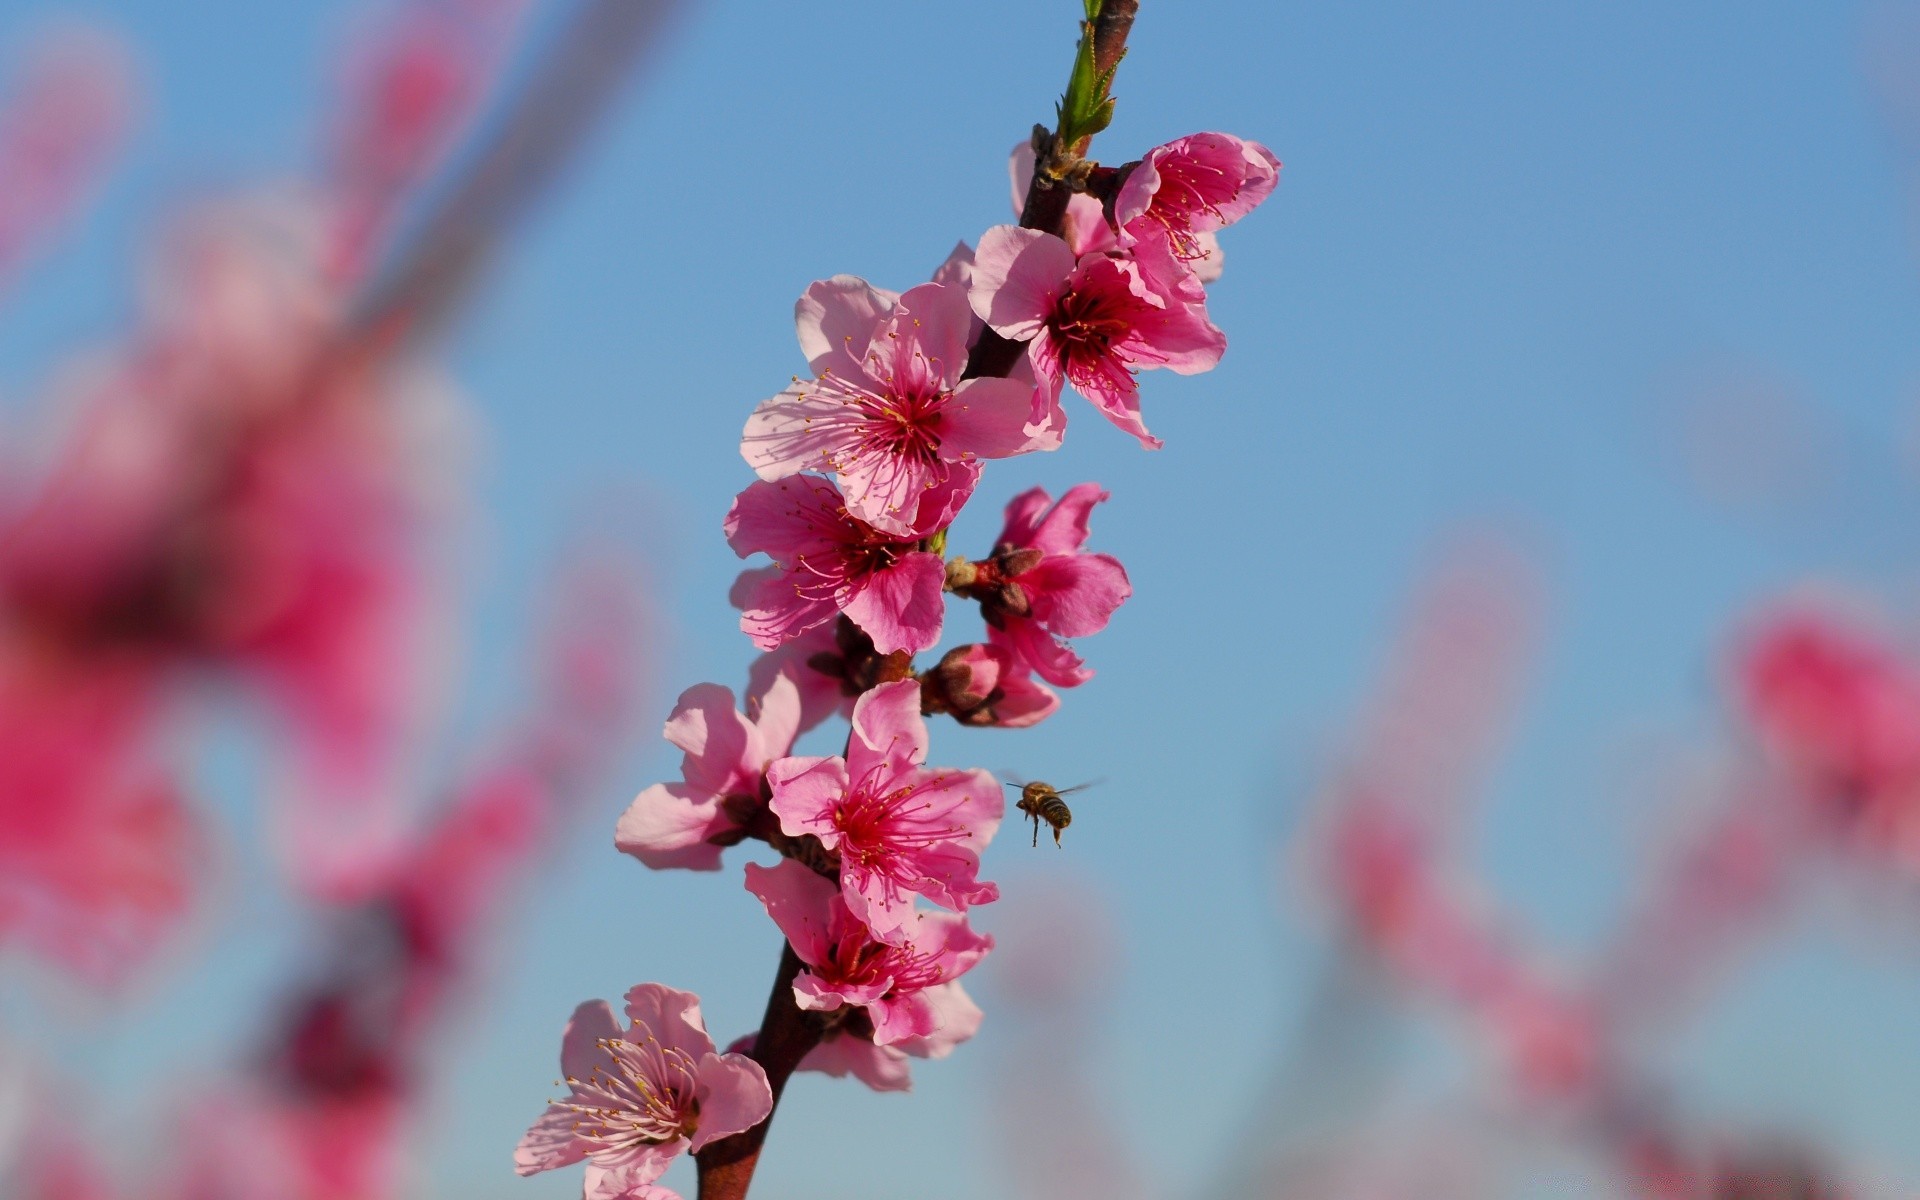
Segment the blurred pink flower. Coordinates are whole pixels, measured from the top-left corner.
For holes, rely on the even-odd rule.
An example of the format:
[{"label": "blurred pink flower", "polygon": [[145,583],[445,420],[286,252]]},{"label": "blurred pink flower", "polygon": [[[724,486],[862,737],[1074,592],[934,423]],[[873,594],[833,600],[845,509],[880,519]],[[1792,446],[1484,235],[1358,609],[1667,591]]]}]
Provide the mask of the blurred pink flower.
[{"label": "blurred pink flower", "polygon": [[743,815],[766,804],[768,765],[788,754],[799,729],[800,701],[797,687],[787,675],[777,675],[760,701],[756,717],[750,720],[735,710],[732,690],[716,684],[699,684],[683,692],[665,727],[665,738],[684,751],[681,783],[654,784],[641,792],[621,816],[615,830],[615,847],[656,869],[718,870],[723,846],[738,842],[743,834]]},{"label": "blurred pink flower", "polygon": [[1204,372],[1216,365],[1225,348],[1225,337],[1208,319],[1203,305],[1180,293],[1174,280],[1160,280],[1131,255],[1102,252],[1078,257],[1065,241],[1047,232],[997,225],[982,236],[976,257],[971,297],[974,310],[1001,336],[1028,343],[1028,356],[1038,381],[1029,422],[1061,428],[1054,415],[1063,382],[1069,382],[1112,422],[1152,449],[1162,444],[1148,432],[1140,416],[1136,370],[1166,367],[1184,375]]},{"label": "blurred pink flower", "polygon": [[772,1096],[760,1065],[739,1053],[716,1054],[695,995],[652,983],[635,986],[625,997],[629,1029],[621,1031],[609,1006],[600,1000],[580,1004],[566,1028],[561,1055],[562,1073],[571,1091],[531,1127],[515,1152],[516,1171],[523,1176],[588,1160],[585,1195],[591,1200],[611,1200],[657,1179],[677,1155],[755,1126],[771,1112]]},{"label": "blurred pink flower", "polygon": [[204,834],[182,798],[170,768],[156,756],[158,687],[151,663],[138,656],[76,662],[38,649],[0,630],[0,810],[0,943],[19,943],[98,985],[117,986],[147,961],[186,916],[200,887],[206,856]]},{"label": "blurred pink flower", "polygon": [[766,772],[772,791],[771,807],[788,837],[812,835],[840,856],[842,885],[848,907],[883,942],[900,943],[910,936],[915,894],[958,911],[997,898],[997,887],[978,880],[979,855],[996,831],[1004,810],[1003,788],[984,770],[939,771],[924,769],[929,734],[920,710],[921,685],[910,679],[874,687],[856,703],[846,757],[792,757],[775,762]]},{"label": "blurred pink flower", "polygon": [[849,1005],[863,1009],[872,1025],[872,1039],[878,1046],[936,1038],[948,1046],[964,1039],[954,1035],[962,1028],[968,1037],[978,1023],[977,1010],[955,982],[992,948],[993,938],[975,933],[959,914],[913,912],[903,925],[904,939],[897,943],[876,942],[868,928],[852,915],[835,884],[790,858],[770,869],[751,863],[746,866],[747,889],[759,898],[807,968],[795,981],[796,1002],[802,1010],[833,1011]]},{"label": "blurred pink flower", "polygon": [[914,288],[892,302],[858,278],[841,276],[814,284],[796,308],[801,343],[816,374],[761,404],[746,423],[741,453],[763,480],[777,480],[808,469],[837,474],[851,516],[892,536],[921,535],[932,531],[917,525],[925,492],[948,486],[959,464],[1058,446],[1058,436],[1026,430],[1031,390],[1003,377],[962,380],[974,316],[963,288],[931,283]]},{"label": "blurred pink flower", "polygon": [[[775,561],[773,567],[744,572],[734,586],[733,602],[742,609],[741,628],[765,651],[845,614],[867,633],[881,653],[925,650],[937,642],[943,621],[945,568],[939,556],[923,550],[918,535],[903,537],[888,534],[850,517],[839,490],[827,480],[805,475],[751,485],[737,497],[726,519],[727,540],[741,558],[764,552]],[[972,488],[979,468],[967,465],[948,476],[945,485],[922,493],[922,518],[914,523],[927,531],[944,526]]]}]

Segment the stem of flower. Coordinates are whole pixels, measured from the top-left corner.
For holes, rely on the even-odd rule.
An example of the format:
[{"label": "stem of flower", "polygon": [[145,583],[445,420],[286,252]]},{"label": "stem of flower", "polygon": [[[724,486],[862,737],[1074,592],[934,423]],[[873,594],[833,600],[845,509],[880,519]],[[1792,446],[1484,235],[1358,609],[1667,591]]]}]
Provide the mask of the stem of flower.
[{"label": "stem of flower", "polygon": [[[1020,226],[1061,235],[1072,189],[1058,184],[1039,168],[1039,160],[1045,148],[1038,144],[1043,137],[1050,143],[1059,135],[1038,127],[1036,131],[1036,168],[1021,212]],[[1139,0],[1105,0],[1088,36],[1092,39],[1096,72],[1107,73],[1116,69],[1127,48],[1127,41],[1139,7]],[[1010,340],[988,327],[972,348],[963,377],[1005,377],[1012,371],[1026,344]],[[1084,155],[1090,137],[1074,148],[1076,154]]]},{"label": "stem of flower", "polygon": [[[819,1044],[827,1029],[820,1015],[801,1011],[794,1000],[793,983],[803,966],[789,943],[783,949],[772,992],[751,1056],[761,1065],[768,1078],[774,1106],[764,1121],[747,1131],[711,1143],[695,1156],[698,1172],[698,1200],[744,1200],[785,1085],[806,1055]],[[1096,72],[1110,75],[1123,56],[1140,0],[1105,0],[1087,35],[1092,39]],[[1021,213],[1020,225],[1060,235],[1072,189],[1048,178],[1037,168]],[[986,328],[972,348],[964,377],[1006,376],[1017,362],[1025,344],[1011,341]],[[883,658],[876,684],[912,676],[911,655],[899,653]],[[1074,154],[1083,156],[1090,138],[1073,147]],[[1037,128],[1036,141],[1059,136]]]},{"label": "stem of flower", "polygon": [[695,1156],[698,1174],[698,1200],[745,1200],[766,1137],[786,1083],[808,1053],[819,1043],[825,1031],[819,1015],[800,1010],[794,999],[793,984],[803,965],[790,944],[784,946],[759,1034],[749,1055],[765,1070],[774,1106],[764,1121],[750,1129],[709,1144]]}]

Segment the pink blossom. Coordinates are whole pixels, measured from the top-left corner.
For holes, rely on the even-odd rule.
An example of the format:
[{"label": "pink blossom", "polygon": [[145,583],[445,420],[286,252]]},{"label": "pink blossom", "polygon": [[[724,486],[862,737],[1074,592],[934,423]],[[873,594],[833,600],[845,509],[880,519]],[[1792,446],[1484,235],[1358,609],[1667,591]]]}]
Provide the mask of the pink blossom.
[{"label": "pink blossom", "polygon": [[1126,253],[1098,253],[1077,257],[1066,242],[1050,233],[999,225],[984,233],[978,249],[971,298],[975,311],[1001,336],[1028,343],[1028,357],[1039,383],[1030,418],[1036,425],[1047,418],[1068,381],[1112,422],[1154,449],[1162,443],[1148,433],[1140,415],[1136,370],[1165,367],[1186,375],[1211,370],[1225,349],[1225,337],[1208,319],[1203,305]]},{"label": "pink blossom", "polygon": [[911,679],[885,684],[864,694],[855,706],[847,757],[792,757],[775,762],[766,772],[773,794],[771,807],[788,837],[812,835],[840,856],[842,886],[849,909],[882,941],[899,944],[910,936],[915,893],[957,911],[998,897],[996,886],[977,880],[980,853],[996,830],[1005,808],[1002,787],[987,770],[939,771],[924,769],[929,734],[920,710],[920,685]]},{"label": "pink blossom", "polygon": [[771,869],[747,864],[747,889],[759,898],[807,968],[794,982],[796,1004],[805,1011],[832,1011],[848,1005],[862,1009],[871,1023],[874,1043],[885,1046],[910,1040],[934,1038],[947,1031],[946,1014],[973,1007],[953,981],[973,967],[992,947],[992,938],[975,933],[959,914],[913,912],[903,926],[904,939],[896,943],[876,941],[867,927],[853,916],[835,884],[790,858]]},{"label": "pink blossom", "polygon": [[[918,535],[903,537],[886,533],[851,517],[836,486],[814,476],[794,476],[775,482],[757,482],[738,495],[725,521],[729,543],[741,558],[764,552],[774,560],[772,567],[743,573],[735,584],[733,602],[742,609],[741,627],[760,648],[769,650],[844,613],[872,638],[880,653],[924,650],[938,641],[943,617],[944,563],[922,547]],[[971,490],[979,468],[968,465],[950,475],[943,486],[922,493],[920,527],[928,531],[945,525]]]},{"label": "pink blossom", "polygon": [[923,676],[923,706],[929,711],[946,711],[963,724],[1015,728],[1035,725],[1060,707],[1057,694],[1032,679],[1032,668],[1024,658],[1005,646],[975,643],[954,648]]},{"label": "pink blossom", "polygon": [[640,793],[621,817],[614,833],[617,848],[656,869],[718,870],[723,846],[741,840],[743,814],[765,803],[767,765],[790,752],[800,718],[800,696],[790,677],[776,676],[751,721],[735,710],[732,690],[716,684],[699,684],[683,692],[665,727],[664,736],[683,751],[682,782],[655,784]]},{"label": "pink blossom", "polygon": [[740,1054],[716,1054],[695,995],[652,983],[635,986],[626,996],[627,1031],[621,1031],[608,1004],[597,1000],[579,1005],[565,1031],[560,1062],[571,1095],[553,1103],[523,1138],[515,1154],[516,1171],[523,1176],[587,1160],[586,1197],[597,1200],[634,1195],[635,1187],[655,1181],[677,1155],[750,1128],[766,1118],[773,1104],[768,1082],[760,1065]]},{"label": "pink blossom", "polygon": [[[807,469],[837,473],[851,516],[887,534],[905,536],[929,532],[917,525],[923,493],[948,486],[962,465],[1058,445],[1058,437],[1044,429],[1027,430],[1030,390],[1015,381],[997,378],[962,380],[974,316],[963,288],[935,283],[915,287],[889,306],[875,289],[850,276],[814,284],[795,314],[817,378],[800,380],[759,406],[746,424],[741,453],[763,480],[778,480]],[[825,340],[829,327],[840,336],[837,345]]]},{"label": "pink blossom", "polygon": [[1115,200],[1115,217],[1121,228],[1121,241],[1130,246],[1155,240],[1163,241],[1175,259],[1192,266],[1200,282],[1210,282],[1220,275],[1220,256],[1214,232],[1246,215],[1270,194],[1278,181],[1279,162],[1262,144],[1211,132],[1189,135],[1153,149],[1130,171]]},{"label": "pink blossom", "polygon": [[1920,675],[1888,648],[1831,616],[1809,611],[1783,613],[1755,632],[1735,665],[1738,695],[1768,744],[1782,760],[1834,787],[1868,793],[1920,775]]},{"label": "pink blossom", "polygon": [[1034,488],[1015,497],[1007,507],[1005,524],[992,557],[978,564],[958,564],[950,571],[956,591],[979,600],[989,624],[989,642],[1059,687],[1077,686],[1093,675],[1061,639],[1088,635],[1103,630],[1116,608],[1132,594],[1124,567],[1110,555],[1084,552],[1092,507],[1110,497],[1097,484],[1087,483],[1071,488],[1056,505],[1044,488]]}]

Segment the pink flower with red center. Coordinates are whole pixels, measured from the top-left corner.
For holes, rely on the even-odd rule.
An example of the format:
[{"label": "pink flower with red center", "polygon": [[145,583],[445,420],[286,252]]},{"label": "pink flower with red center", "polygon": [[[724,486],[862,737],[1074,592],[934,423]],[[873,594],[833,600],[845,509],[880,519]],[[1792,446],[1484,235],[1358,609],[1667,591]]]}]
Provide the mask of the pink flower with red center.
[{"label": "pink flower with red center", "polygon": [[1059,445],[1058,436],[1041,427],[1028,431],[1030,389],[1005,378],[962,379],[974,317],[963,287],[932,283],[917,286],[893,302],[861,280],[844,276],[814,284],[797,308],[796,320],[816,378],[800,381],[760,405],[745,426],[741,453],[763,480],[778,480],[808,469],[837,474],[852,517],[890,534],[903,536],[930,532],[916,525],[924,492],[946,486],[963,464]]},{"label": "pink flower with red center", "polygon": [[866,925],[854,917],[836,885],[790,858],[772,869],[747,864],[747,889],[759,898],[808,969],[795,979],[795,1001],[802,1010],[831,1011],[847,1006],[862,1008],[873,1027],[872,1040],[880,1046],[933,1037],[943,1031],[946,1012],[965,999],[954,980],[972,968],[992,948],[992,937],[976,934],[959,914],[914,912],[903,926],[904,941],[877,942]]},{"label": "pink flower with red center", "polygon": [[915,894],[957,911],[998,898],[996,886],[978,880],[979,855],[996,830],[1004,812],[1003,790],[990,771],[924,769],[929,737],[920,704],[920,684],[904,679],[868,691],[855,705],[847,757],[791,757],[772,764],[766,774],[773,793],[770,806],[788,837],[815,836],[840,858],[842,887],[849,910],[880,940],[899,944],[910,936]]},{"label": "pink flower with red center", "polygon": [[1015,497],[1007,507],[1005,524],[992,557],[981,563],[956,563],[951,574],[956,591],[980,601],[989,626],[989,641],[1059,687],[1077,686],[1093,674],[1061,639],[1088,635],[1104,629],[1116,608],[1132,594],[1124,567],[1110,555],[1084,552],[1092,507],[1110,497],[1097,484],[1085,483],[1070,489],[1056,505],[1044,488],[1034,488]]},{"label": "pink flower with red center", "polygon": [[1220,256],[1214,232],[1240,219],[1268,197],[1277,183],[1280,163],[1263,144],[1209,131],[1184,137],[1153,149],[1127,174],[1113,205],[1123,244],[1132,245],[1155,240],[1163,241],[1175,259],[1192,267],[1200,282],[1210,282],[1220,275]]},{"label": "pink flower with red center", "polygon": [[587,1160],[586,1200],[617,1200],[658,1179],[677,1155],[755,1126],[772,1112],[771,1092],[763,1068],[742,1054],[718,1054],[706,1031],[696,995],[652,983],[635,986],[625,997],[629,1029],[621,1031],[609,1006],[600,1000],[582,1004],[574,1013],[563,1038],[561,1061],[570,1096],[554,1103],[526,1133],[515,1152],[516,1171],[523,1176]]},{"label": "pink flower with red center", "polygon": [[684,751],[681,782],[654,784],[640,793],[619,820],[615,833],[615,847],[656,869],[718,870],[723,846],[738,842],[743,835],[741,817],[764,804],[766,766],[789,753],[800,724],[800,697],[793,681],[783,674],[775,677],[751,721],[736,710],[732,691],[718,684],[699,684],[683,692],[663,731],[666,739]]},{"label": "pink flower with red center", "polygon": [[[741,627],[761,649],[770,650],[844,613],[871,637],[879,653],[925,650],[938,640],[942,624],[945,569],[940,557],[923,549],[919,535],[898,537],[853,518],[834,484],[814,476],[793,476],[777,482],[755,482],[737,497],[724,524],[729,543],[741,558],[764,552],[774,561],[771,568],[742,573],[735,585],[732,602],[742,609]],[[979,467],[963,464],[941,486],[922,492],[919,526],[927,531],[944,526],[972,489]]]},{"label": "pink flower with red center", "polygon": [[1211,370],[1225,349],[1225,336],[1210,322],[1199,300],[1131,254],[1112,252],[1077,256],[1065,241],[1046,232],[999,225],[983,234],[977,253],[971,298],[975,311],[1001,336],[1028,343],[1028,357],[1038,381],[1030,417],[1035,424],[1044,421],[1057,403],[1063,383],[1070,383],[1111,421],[1152,449],[1162,444],[1148,432],[1140,415],[1136,371],[1164,367],[1186,375]]}]

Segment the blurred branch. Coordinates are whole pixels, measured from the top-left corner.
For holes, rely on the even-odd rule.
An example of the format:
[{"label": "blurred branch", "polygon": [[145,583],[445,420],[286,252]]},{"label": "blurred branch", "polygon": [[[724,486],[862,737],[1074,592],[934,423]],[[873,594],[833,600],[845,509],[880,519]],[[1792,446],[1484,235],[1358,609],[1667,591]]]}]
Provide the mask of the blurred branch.
[{"label": "blurred branch", "polygon": [[471,163],[420,221],[416,238],[396,251],[389,269],[360,304],[352,325],[358,333],[388,342],[419,341],[448,320],[511,227],[552,185],[644,55],[654,46],[679,6],[681,0],[586,0],[473,156]]}]

